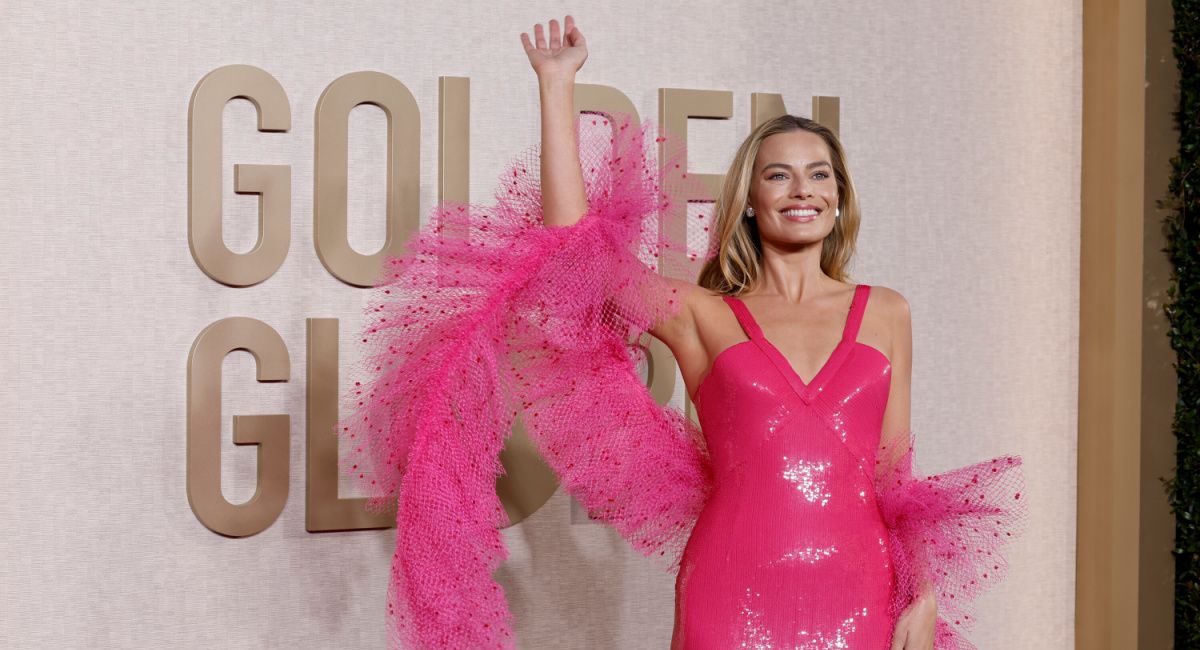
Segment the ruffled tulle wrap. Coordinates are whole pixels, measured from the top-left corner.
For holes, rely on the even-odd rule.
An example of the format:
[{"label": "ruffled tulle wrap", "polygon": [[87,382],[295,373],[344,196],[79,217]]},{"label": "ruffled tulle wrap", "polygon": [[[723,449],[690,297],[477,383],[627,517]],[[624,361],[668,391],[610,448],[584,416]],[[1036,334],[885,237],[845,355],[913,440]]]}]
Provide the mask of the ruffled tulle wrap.
[{"label": "ruffled tulle wrap", "polygon": [[1002,579],[1008,567],[1001,551],[1024,527],[1027,515],[1020,456],[1007,455],[928,477],[917,472],[913,464],[914,438],[910,431],[889,446],[882,445],[876,459],[876,494],[881,514],[889,530],[891,554],[896,581],[891,613],[897,619],[924,589],[930,589],[936,598],[937,616],[934,648],[938,650],[976,650],[965,635],[974,622],[972,600]]},{"label": "ruffled tulle wrap", "polygon": [[355,383],[343,396],[343,419],[337,424],[344,451],[343,468],[369,496],[371,508],[387,508],[395,497],[397,530],[388,601],[389,647],[419,649],[513,648],[515,641],[504,593],[491,574],[508,555],[499,530],[508,521],[495,489],[502,466],[497,458],[517,416],[563,485],[595,518],[611,525],[643,554],[658,556],[673,569],[709,492],[708,458],[699,430],[676,409],[659,405],[644,385],[637,363],[646,359],[640,335],[677,312],[683,298],[663,274],[680,277],[711,252],[670,243],[666,215],[681,214],[672,198],[689,183],[674,162],[659,163],[653,155],[663,136],[628,120],[583,116],[576,125],[589,209],[578,223],[563,228],[542,225],[538,148],[531,149],[504,172],[493,206],[442,203],[400,257],[388,258],[367,307]]},{"label": "ruffled tulle wrap", "polygon": [[[384,510],[395,500],[397,531],[388,594],[389,648],[434,649],[514,648],[512,621],[503,590],[491,576],[508,554],[500,530],[509,521],[496,493],[500,450],[518,418],[568,492],[597,519],[610,524],[640,552],[660,558],[673,570],[709,492],[711,480],[702,434],[681,412],[655,402],[638,369],[646,359],[642,335],[683,306],[679,286],[663,277],[694,278],[699,264],[714,254],[704,222],[689,229],[680,199],[697,191],[677,158],[654,159],[662,134],[619,115],[615,121],[584,115],[576,125],[588,207],[581,221],[567,227],[546,227],[542,221],[538,148],[530,149],[505,170],[491,206],[442,203],[400,256],[387,259],[364,312],[367,318],[350,375],[356,379],[342,397],[341,443],[343,469],[369,497],[370,508]],[[875,491],[889,532],[897,585],[891,615],[899,616],[925,584],[933,589],[938,604],[937,650],[974,648],[963,635],[972,622],[969,602],[1005,573],[1000,549],[1017,531],[1024,519],[1019,458],[1007,456],[934,476],[917,475],[912,464],[912,438],[880,452]]]}]

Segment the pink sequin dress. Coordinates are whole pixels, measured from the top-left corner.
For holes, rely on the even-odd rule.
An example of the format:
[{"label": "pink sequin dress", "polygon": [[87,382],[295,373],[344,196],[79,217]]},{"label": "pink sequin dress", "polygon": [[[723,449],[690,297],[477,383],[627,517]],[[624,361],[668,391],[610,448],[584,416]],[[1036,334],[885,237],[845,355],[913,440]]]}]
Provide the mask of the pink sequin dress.
[{"label": "pink sequin dress", "polygon": [[887,528],[875,500],[875,459],[890,382],[890,363],[879,350],[855,341],[871,288],[860,283],[855,290],[841,341],[815,377],[805,384],[778,349],[765,337],[745,304],[736,297],[724,297],[749,339],[721,351],[693,397],[711,455],[715,486],[686,547],[677,583],[677,623],[674,646],[681,649],[732,648],[887,648],[892,628],[889,613],[894,585]]},{"label": "pink sequin dress", "polygon": [[662,276],[693,277],[698,263],[715,253],[706,222],[689,229],[671,221],[680,184],[687,183],[681,160],[656,160],[653,142],[664,140],[653,126],[595,116],[580,118],[579,150],[589,211],[573,226],[552,229],[542,225],[537,148],[518,158],[503,175],[491,206],[440,204],[401,256],[388,259],[364,313],[367,317],[338,426],[345,470],[369,494],[374,508],[396,505],[397,531],[387,602],[389,648],[462,650],[518,647],[503,590],[491,575],[508,554],[498,529],[508,522],[495,490],[501,448],[518,417],[565,488],[597,519],[611,525],[640,552],[660,558],[665,569],[677,571],[676,649],[887,649],[894,620],[925,581],[938,597],[937,650],[967,649],[971,599],[1003,575],[1002,547],[1024,518],[1018,457],[1007,456],[930,477],[913,470],[911,435],[900,446],[877,448],[890,370],[884,355],[854,340],[870,287],[859,285],[841,344],[811,383],[805,384],[761,333],[740,300],[726,297],[750,339],[723,351],[696,393],[700,430],[676,408],[655,402],[637,369],[647,356],[639,341],[651,327],[678,312],[684,297]]}]

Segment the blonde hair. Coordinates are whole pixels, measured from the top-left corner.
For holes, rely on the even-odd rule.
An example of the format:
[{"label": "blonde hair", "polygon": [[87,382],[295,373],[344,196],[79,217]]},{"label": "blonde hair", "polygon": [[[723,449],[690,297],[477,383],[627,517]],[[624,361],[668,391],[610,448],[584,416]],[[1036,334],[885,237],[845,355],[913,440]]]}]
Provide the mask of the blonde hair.
[{"label": "blonde hair", "polygon": [[757,126],[740,145],[724,178],[724,183],[715,206],[717,254],[702,265],[697,282],[700,286],[728,295],[740,295],[754,286],[760,278],[762,267],[762,250],[756,219],[742,217],[749,203],[749,195],[756,157],[763,141],[772,135],[800,130],[817,134],[828,145],[839,198],[840,217],[836,218],[834,228],[823,242],[820,263],[822,271],[835,280],[844,281],[849,278],[846,269],[853,255],[860,222],[860,211],[852,180],[845,162],[844,150],[836,135],[826,127],[810,119],[791,115],[784,115]]}]

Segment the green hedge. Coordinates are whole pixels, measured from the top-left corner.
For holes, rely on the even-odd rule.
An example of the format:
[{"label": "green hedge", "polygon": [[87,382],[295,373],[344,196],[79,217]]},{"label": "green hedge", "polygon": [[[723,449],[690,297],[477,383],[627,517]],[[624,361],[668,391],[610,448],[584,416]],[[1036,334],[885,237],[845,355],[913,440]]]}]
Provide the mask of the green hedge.
[{"label": "green hedge", "polygon": [[1169,337],[1177,358],[1178,395],[1173,427],[1177,441],[1175,478],[1167,482],[1169,501],[1176,521],[1175,648],[1200,648],[1200,513],[1197,508],[1200,498],[1200,386],[1200,254],[1200,160],[1200,4],[1200,0],[1173,0],[1175,26],[1173,34],[1174,51],[1180,75],[1177,121],[1180,144],[1178,155],[1173,158],[1170,185],[1170,215],[1165,222],[1168,255],[1173,267],[1165,310],[1170,325]]}]

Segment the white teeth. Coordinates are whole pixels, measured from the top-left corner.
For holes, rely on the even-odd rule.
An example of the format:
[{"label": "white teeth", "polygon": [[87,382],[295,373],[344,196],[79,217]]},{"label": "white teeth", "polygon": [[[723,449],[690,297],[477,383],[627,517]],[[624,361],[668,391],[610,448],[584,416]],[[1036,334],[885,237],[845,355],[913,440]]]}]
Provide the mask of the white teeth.
[{"label": "white teeth", "polygon": [[817,210],[807,209],[805,210],[793,209],[784,211],[781,214],[794,217],[806,217],[815,216],[819,213]]}]

